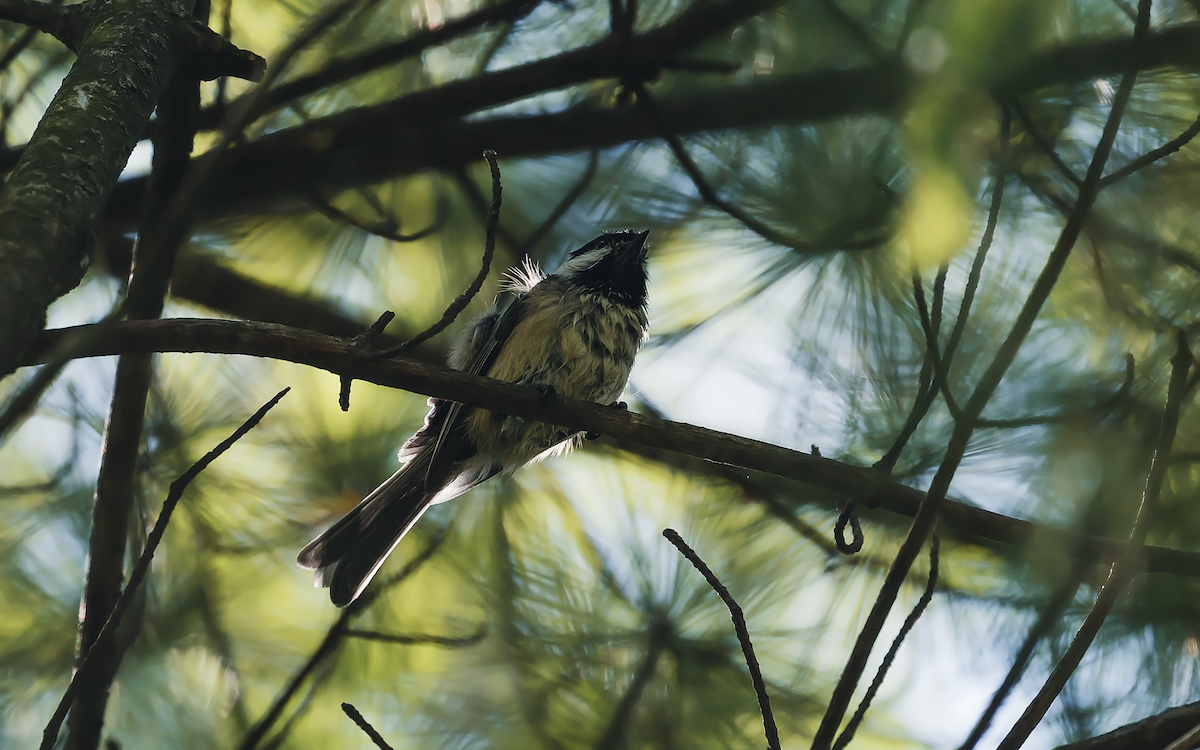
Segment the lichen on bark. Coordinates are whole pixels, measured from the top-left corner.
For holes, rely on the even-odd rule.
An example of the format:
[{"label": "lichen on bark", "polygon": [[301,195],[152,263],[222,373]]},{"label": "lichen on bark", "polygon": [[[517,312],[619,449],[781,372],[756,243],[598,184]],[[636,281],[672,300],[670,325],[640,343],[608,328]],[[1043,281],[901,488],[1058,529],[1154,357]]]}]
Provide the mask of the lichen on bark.
[{"label": "lichen on bark", "polygon": [[180,45],[173,43],[187,15],[184,3],[177,0],[91,0],[73,8],[73,27],[78,33],[78,56],[48,108],[0,196],[0,377],[12,372],[20,360],[30,352],[44,324],[48,305],[78,284],[89,263],[95,224],[177,61]]}]

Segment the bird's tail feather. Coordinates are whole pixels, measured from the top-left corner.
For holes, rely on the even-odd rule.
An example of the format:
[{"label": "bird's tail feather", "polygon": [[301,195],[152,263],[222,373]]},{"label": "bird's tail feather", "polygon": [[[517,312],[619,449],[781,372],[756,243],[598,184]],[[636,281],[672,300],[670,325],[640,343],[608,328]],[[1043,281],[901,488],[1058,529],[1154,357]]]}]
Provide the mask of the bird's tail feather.
[{"label": "bird's tail feather", "polygon": [[395,546],[423,514],[440,488],[426,486],[428,458],[422,457],[409,462],[362,501],[344,517],[304,548],[297,556],[297,562],[302,567],[315,570],[314,585],[330,587],[330,600],[338,607],[346,606],[360,594]]}]

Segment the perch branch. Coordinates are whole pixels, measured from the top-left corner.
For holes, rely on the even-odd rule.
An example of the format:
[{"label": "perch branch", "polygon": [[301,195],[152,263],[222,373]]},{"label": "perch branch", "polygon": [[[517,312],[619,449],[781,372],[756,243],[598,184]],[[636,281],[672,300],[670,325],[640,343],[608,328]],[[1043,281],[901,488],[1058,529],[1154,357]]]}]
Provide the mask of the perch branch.
[{"label": "perch branch", "polygon": [[[196,319],[120,322],[107,335],[94,337],[76,352],[78,357],[113,355],[128,351],[201,352],[266,357],[316,367],[339,376],[354,366],[356,379],[467,404],[475,407],[605,435],[632,444],[661,448],[720,464],[743,467],[861,498],[866,503],[905,516],[916,516],[925,493],[867,467],[859,467],[750,439],[567,398],[547,402],[537,389],[498,381],[402,357],[365,363],[348,340],[272,324]],[[1049,528],[961,503],[947,502],[941,512],[944,526],[962,536],[1020,545],[1036,538],[1065,548],[1077,544],[1082,559],[1112,561],[1119,556],[1124,542]],[[1147,548],[1148,570],[1200,578],[1200,554],[1165,548]],[[43,353],[65,338],[94,329],[94,325],[44,331],[41,344]]]}]

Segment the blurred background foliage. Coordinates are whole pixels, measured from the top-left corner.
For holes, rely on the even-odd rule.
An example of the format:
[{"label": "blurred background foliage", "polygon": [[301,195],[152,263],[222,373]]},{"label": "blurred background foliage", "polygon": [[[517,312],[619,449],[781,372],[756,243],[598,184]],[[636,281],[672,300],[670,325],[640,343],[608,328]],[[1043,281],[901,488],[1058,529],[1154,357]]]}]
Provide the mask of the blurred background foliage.
[{"label": "blurred background foliage", "polygon": [[[748,748],[762,745],[758,707],[725,608],[659,533],[674,526],[708,562],[745,609],[787,748],[806,746],[908,521],[864,509],[865,550],[852,558],[837,554],[830,535],[842,499],[825,490],[598,442],[571,456],[531,466],[431,511],[385,566],[366,604],[344,617],[292,562],[298,549],[394,470],[396,448],[422,423],[424,398],[356,383],[349,414],[337,409],[337,379],[296,366],[238,357],[160,355],[143,440],[131,537],[142,540],[172,480],[283,384],[294,390],[266,421],[198,479],[180,506],[123,638],[130,645],[110,701],[105,735],[123,747],[237,748],[277,701],[283,703],[254,747],[369,747],[338,705],[353,702],[396,748]],[[604,228],[651,228],[651,339],[635,367],[627,398],[635,408],[868,466],[891,448],[917,396],[925,348],[912,287],[914,266],[930,299],[939,264],[945,263],[943,342],[955,318],[1006,148],[1010,153],[996,235],[949,378],[963,400],[1003,339],[1056,237],[1103,126],[1119,76],[1061,82],[1015,95],[1007,145],[992,83],[1043,49],[1132,32],[1131,6],[1121,0],[791,0],[704,40],[692,56],[738,63],[732,74],[667,71],[648,86],[654,98],[896,59],[917,82],[896,112],[697,134],[684,144],[717,193],[798,246],[776,245],[706,203],[662,139],[503,162],[504,204],[496,269],[457,325],[417,353],[438,360],[456,329],[494,300],[502,269],[529,254],[548,269]],[[1069,412],[1060,423],[977,431],[951,493],[954,498],[1050,526],[1123,538],[1135,513],[1163,403],[1173,327],[1197,334],[1200,217],[1194,209],[1200,151],[1191,145],[1107,188],[1033,332],[985,413],[994,419]],[[486,169],[432,171],[200,226],[182,255],[167,315],[232,317],[257,304],[263,320],[287,319],[279,300],[297,302],[364,326],[386,309],[399,315],[388,331],[401,338],[429,326],[479,269]],[[0,453],[0,748],[30,747],[70,677],[96,473],[114,360],[74,362]],[[1104,567],[1073,564],[1069,551],[1036,536],[1026,548],[944,537],[937,596],[909,639],[855,743],[856,748],[958,747],[1000,680],[1029,627],[1054,592],[1067,585],[1067,602],[983,746],[996,743],[1069,640],[1103,580]],[[1029,747],[1052,747],[1200,697],[1197,580],[1157,573],[1138,577]],[[606,1],[543,2],[515,23],[496,24],[293,102],[255,122],[247,139],[595,42],[609,34]],[[323,35],[295,61],[286,79],[321,70],[329,61],[439,25],[481,7],[478,0],[378,0]],[[1160,67],[1140,75],[1110,162],[1110,172],[1185,131],[1200,110],[1200,89],[1191,70]],[[27,140],[71,60],[55,40],[37,35],[0,75],[0,130],[9,148]],[[1151,543],[1200,552],[1200,437],[1189,401]],[[212,25],[268,59],[321,5],[315,0],[213,0]],[[96,320],[121,293],[120,236],[109,233],[85,282],[51,308],[52,327]],[[494,107],[471,118],[619,105],[620,82],[603,78]],[[953,421],[939,400],[901,453],[894,475],[924,488],[941,458]],[[229,270],[276,295],[206,304],[179,292],[200,268]],[[655,28],[702,0],[640,0],[637,30]],[[1152,31],[1197,22],[1195,2],[1157,0]],[[926,583],[923,557],[884,632],[889,640]],[[1092,410],[1120,387],[1123,352],[1137,361],[1131,392],[1109,410]],[[233,80],[203,85],[206,104],[246,90]],[[422,237],[400,243],[363,230],[364,225]],[[0,48],[10,48],[25,30],[4,22]],[[130,175],[146,171],[145,143],[130,160]]]}]

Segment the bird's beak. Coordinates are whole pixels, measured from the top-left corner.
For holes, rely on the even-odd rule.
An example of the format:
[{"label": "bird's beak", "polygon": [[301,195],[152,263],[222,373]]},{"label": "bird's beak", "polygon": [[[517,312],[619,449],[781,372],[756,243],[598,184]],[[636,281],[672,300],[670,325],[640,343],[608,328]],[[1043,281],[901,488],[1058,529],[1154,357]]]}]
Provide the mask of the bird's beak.
[{"label": "bird's beak", "polygon": [[646,245],[650,230],[646,230],[636,234],[630,240],[627,246],[627,251],[631,253],[636,253],[635,257],[640,261],[645,260],[647,253],[647,249]]}]

